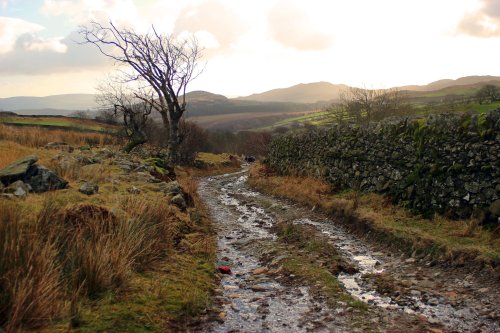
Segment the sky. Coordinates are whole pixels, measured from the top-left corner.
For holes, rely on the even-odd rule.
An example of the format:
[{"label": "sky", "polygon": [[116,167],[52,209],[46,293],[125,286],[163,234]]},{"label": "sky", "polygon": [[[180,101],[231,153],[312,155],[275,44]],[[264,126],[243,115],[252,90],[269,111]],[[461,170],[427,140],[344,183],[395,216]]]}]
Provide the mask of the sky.
[{"label": "sky", "polygon": [[193,33],[204,48],[203,73],[189,85],[188,90],[202,90],[234,97],[305,83],[322,81],[374,88],[384,88],[412,84],[425,84],[441,79],[453,79],[470,75],[500,75],[500,0],[229,0],[0,0],[0,98],[14,96],[42,96],[71,93],[94,93],[99,83],[109,74],[118,69],[92,45],[79,45],[78,26],[87,24],[92,20],[108,22],[146,32],[152,25],[163,33],[181,37]]}]

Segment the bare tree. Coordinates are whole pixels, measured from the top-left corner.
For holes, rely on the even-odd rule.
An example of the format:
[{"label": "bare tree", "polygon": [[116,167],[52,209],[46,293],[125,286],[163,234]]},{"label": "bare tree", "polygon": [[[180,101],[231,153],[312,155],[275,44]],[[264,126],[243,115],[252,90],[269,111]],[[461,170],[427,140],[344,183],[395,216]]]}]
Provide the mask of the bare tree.
[{"label": "bare tree", "polygon": [[142,34],[130,29],[116,27],[111,21],[108,25],[103,25],[97,22],[92,22],[87,26],[81,26],[79,32],[85,42],[95,45],[101,53],[120,64],[128,65],[133,71],[127,75],[128,81],[142,81],[148,84],[153,90],[156,98],[143,100],[147,103],[150,103],[154,109],[160,113],[165,131],[168,138],[168,162],[177,163],[177,150],[180,142],[179,133],[179,122],[186,109],[186,102],[185,95],[187,86],[200,72],[198,65],[202,55],[202,51],[196,39],[177,39],[169,35],[159,34],[153,25],[151,33]]},{"label": "bare tree", "polygon": [[128,138],[128,142],[124,149],[125,152],[130,152],[134,147],[147,142],[146,128],[149,116],[153,109],[153,104],[145,101],[154,99],[153,94],[144,92],[132,91],[128,89],[123,85],[110,79],[99,86],[100,93],[97,96],[97,102],[106,110],[111,110],[116,118],[121,119],[125,136]]},{"label": "bare tree", "polygon": [[337,116],[335,117],[349,118],[354,120],[358,123],[374,121],[380,120],[386,117],[397,115],[407,114],[412,109],[407,97],[399,89],[368,89],[352,87],[344,91],[340,95],[340,103],[332,108]]},{"label": "bare tree", "polygon": [[483,104],[484,102],[489,101],[490,103],[495,101],[499,99],[500,97],[499,91],[498,87],[492,84],[487,84],[480,88],[477,92],[475,96],[479,103],[479,104]]}]

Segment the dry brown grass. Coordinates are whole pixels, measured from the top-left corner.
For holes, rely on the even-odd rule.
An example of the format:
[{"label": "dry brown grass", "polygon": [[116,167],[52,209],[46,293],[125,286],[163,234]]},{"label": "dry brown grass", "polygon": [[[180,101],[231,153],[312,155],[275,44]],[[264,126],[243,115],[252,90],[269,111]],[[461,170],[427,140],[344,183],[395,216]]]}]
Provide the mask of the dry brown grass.
[{"label": "dry brown grass", "polygon": [[[180,228],[177,209],[160,200],[152,200],[146,196],[125,197],[114,211],[102,206],[88,203],[68,205],[54,194],[46,196],[41,208],[36,212],[29,212],[22,202],[0,200],[0,304],[0,327],[4,327],[7,331],[16,331],[23,327],[34,328],[60,316],[63,309],[75,311],[75,295],[94,297],[107,290],[117,289],[127,284],[133,273],[150,269],[158,262],[164,259],[179,237]],[[70,310],[66,305],[69,301],[72,305]]]},{"label": "dry brown grass", "polygon": [[334,215],[342,221],[346,221],[346,225],[360,232],[370,231],[372,235],[378,235],[380,240],[398,244],[410,252],[417,251],[424,254],[433,256],[437,259],[454,260],[460,265],[465,260],[477,260],[477,264],[482,265],[497,262],[500,258],[500,239],[493,236],[493,231],[484,228],[479,224],[480,218],[463,221],[450,220],[443,216],[436,216],[431,220],[415,215],[403,208],[392,204],[386,197],[372,193],[363,194],[356,191],[337,193],[332,192],[328,184],[316,179],[301,177],[285,177],[273,176],[266,173],[260,165],[256,165],[251,168],[249,181],[251,185],[267,193],[288,198],[312,207],[316,206],[325,212]]},{"label": "dry brown grass", "polygon": [[110,135],[102,133],[81,132],[66,130],[54,130],[37,127],[17,127],[0,124],[0,140],[12,141],[17,143],[26,147],[42,147],[51,142],[65,142],[75,146],[88,145],[102,145],[114,143],[114,138]]},{"label": "dry brown grass", "polygon": [[25,222],[23,213],[15,203],[0,200],[0,326],[4,326],[7,332],[15,332],[25,325],[29,327],[37,327],[58,316],[63,306],[62,298],[63,290],[61,283],[61,268],[57,263],[57,250],[54,240],[50,237],[43,239],[33,231],[33,226]]}]

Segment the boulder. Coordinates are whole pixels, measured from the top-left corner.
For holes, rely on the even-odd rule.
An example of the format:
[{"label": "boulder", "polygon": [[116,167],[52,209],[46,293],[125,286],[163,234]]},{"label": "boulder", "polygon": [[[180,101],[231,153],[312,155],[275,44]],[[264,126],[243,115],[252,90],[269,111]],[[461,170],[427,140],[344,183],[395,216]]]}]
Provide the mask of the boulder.
[{"label": "boulder", "polygon": [[187,204],[182,194],[178,194],[171,198],[170,203],[171,203],[182,209],[185,209],[187,206]]},{"label": "boulder", "polygon": [[38,161],[38,157],[34,155],[30,155],[23,158],[12,163],[6,167],[0,170],[0,181],[6,185],[10,184],[18,180],[22,180],[28,170],[32,165]]},{"label": "boulder", "polygon": [[44,166],[32,165],[26,173],[25,178],[25,182],[30,185],[33,191],[37,193],[53,190],[63,189],[67,187],[68,183],[67,181],[60,177],[52,171]]},{"label": "boulder", "polygon": [[99,187],[98,185],[91,182],[86,182],[80,186],[79,191],[80,192],[87,195],[92,195],[98,193],[99,189]]},{"label": "boulder", "polygon": [[95,154],[99,157],[110,158],[115,156],[115,152],[109,148],[102,148]]},{"label": "boulder", "polygon": [[12,194],[17,197],[25,197],[31,191],[31,187],[27,184],[20,180],[18,180],[9,185],[3,192]]},{"label": "boulder", "polygon": [[160,184],[159,185],[161,191],[167,194],[177,194],[182,193],[182,189],[180,185],[177,181],[170,181],[172,182],[164,183],[164,182]]}]

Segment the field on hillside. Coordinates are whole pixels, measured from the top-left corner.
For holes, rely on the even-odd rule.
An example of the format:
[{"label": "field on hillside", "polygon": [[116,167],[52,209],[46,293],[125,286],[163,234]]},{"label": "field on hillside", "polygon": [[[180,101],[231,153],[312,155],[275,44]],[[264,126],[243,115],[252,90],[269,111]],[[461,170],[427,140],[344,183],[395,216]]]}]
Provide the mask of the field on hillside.
[{"label": "field on hillside", "polygon": [[[472,103],[444,103],[433,104],[432,106],[416,101],[412,102],[414,109],[412,115],[418,116],[422,116],[434,113],[459,112],[472,112],[483,113],[500,108],[500,101],[496,102],[480,104],[476,102]],[[258,129],[264,130],[268,130],[279,127],[287,127],[308,124],[319,126],[327,126],[337,122],[337,118],[335,115],[335,110],[330,111],[316,111],[303,115],[290,117],[277,121],[271,125],[264,126]]]},{"label": "field on hillside", "polygon": [[101,123],[91,120],[57,116],[20,116],[0,115],[0,124],[19,126],[34,126],[58,129],[69,129],[83,131],[91,131],[98,132],[115,131],[118,126]]},{"label": "field on hillside", "polygon": [[258,129],[270,126],[282,120],[314,113],[316,111],[310,111],[308,112],[297,112],[275,113],[259,112],[237,113],[223,114],[203,116],[188,116],[187,119],[196,123],[203,128],[215,130],[226,130],[233,131]]}]

